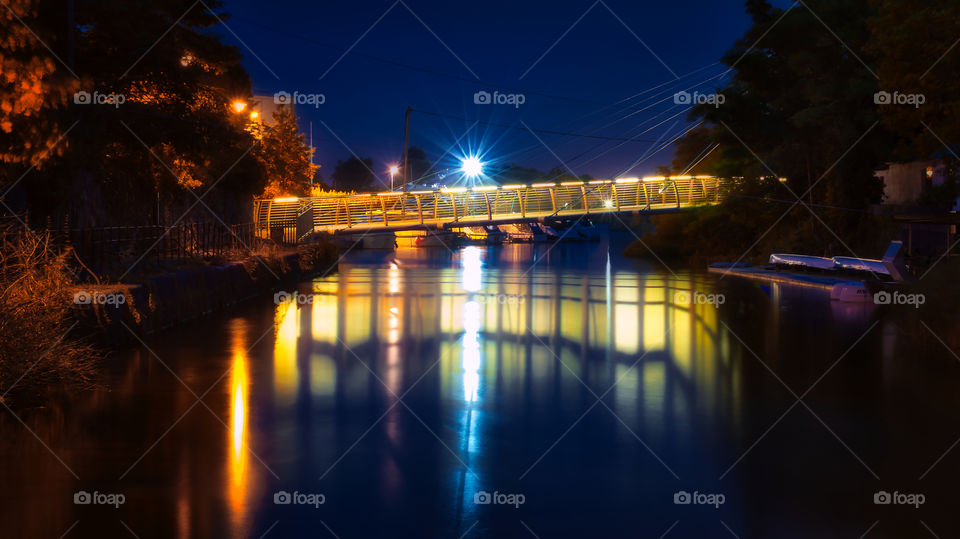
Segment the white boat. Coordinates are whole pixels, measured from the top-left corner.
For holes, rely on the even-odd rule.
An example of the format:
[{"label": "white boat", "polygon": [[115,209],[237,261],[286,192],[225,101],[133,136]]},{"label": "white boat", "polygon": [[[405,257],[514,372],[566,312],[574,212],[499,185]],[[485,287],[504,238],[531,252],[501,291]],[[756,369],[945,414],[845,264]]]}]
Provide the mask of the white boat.
[{"label": "white boat", "polygon": [[873,301],[873,297],[866,286],[862,283],[849,282],[851,283],[841,283],[835,284],[831,290],[831,300],[850,303],[868,303]]},{"label": "white boat", "polygon": [[856,271],[867,272],[873,274],[888,276],[890,275],[889,271],[881,260],[866,259],[849,257],[834,257],[833,259],[838,269],[852,271]]},{"label": "white boat", "polygon": [[784,254],[770,254],[769,263],[773,266],[812,269],[828,271],[835,269],[836,265],[833,258],[827,258],[804,255]]},{"label": "white boat", "polygon": [[556,241],[560,235],[555,230],[548,226],[533,222],[528,225],[529,228],[532,234],[532,239],[533,243],[543,243],[551,241]]},{"label": "white boat", "polygon": [[563,240],[572,241],[597,241],[600,239],[601,233],[593,223],[586,221],[582,221],[572,225],[561,235]]}]

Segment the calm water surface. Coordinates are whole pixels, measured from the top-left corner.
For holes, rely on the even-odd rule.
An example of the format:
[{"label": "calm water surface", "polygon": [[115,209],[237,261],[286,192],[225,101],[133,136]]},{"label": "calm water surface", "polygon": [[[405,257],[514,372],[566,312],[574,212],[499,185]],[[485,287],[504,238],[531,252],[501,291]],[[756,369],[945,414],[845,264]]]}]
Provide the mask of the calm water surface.
[{"label": "calm water surface", "polygon": [[[64,397],[46,408],[1,416],[0,513],[4,537],[665,537],[958,537],[960,449],[948,451],[960,435],[960,365],[945,348],[915,346],[921,336],[899,326],[897,313],[864,306],[831,304],[825,292],[663,269],[622,258],[617,240],[592,244],[427,250],[351,254],[335,275],[299,284],[295,302],[277,306],[270,297],[256,300],[229,314],[164,333],[110,359],[109,389]],[[873,504],[877,491],[924,494],[921,507]],[[124,497],[120,506],[73,503],[78,491]],[[676,504],[685,494],[705,504]]]}]

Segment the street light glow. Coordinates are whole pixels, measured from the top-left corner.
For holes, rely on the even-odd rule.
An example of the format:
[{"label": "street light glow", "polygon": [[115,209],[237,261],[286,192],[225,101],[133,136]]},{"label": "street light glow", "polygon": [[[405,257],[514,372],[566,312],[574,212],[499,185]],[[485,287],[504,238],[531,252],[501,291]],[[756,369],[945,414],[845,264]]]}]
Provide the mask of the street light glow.
[{"label": "street light glow", "polygon": [[234,102],[233,100],[232,106],[236,113],[241,113],[246,109],[247,105],[248,104],[244,102],[239,100],[235,100]]},{"label": "street light glow", "polygon": [[389,173],[392,175],[396,175],[399,171],[399,167],[396,165],[391,165],[389,168]]},{"label": "street light glow", "polygon": [[483,164],[476,155],[462,159],[461,170],[467,177],[476,177],[481,175],[483,171]]}]

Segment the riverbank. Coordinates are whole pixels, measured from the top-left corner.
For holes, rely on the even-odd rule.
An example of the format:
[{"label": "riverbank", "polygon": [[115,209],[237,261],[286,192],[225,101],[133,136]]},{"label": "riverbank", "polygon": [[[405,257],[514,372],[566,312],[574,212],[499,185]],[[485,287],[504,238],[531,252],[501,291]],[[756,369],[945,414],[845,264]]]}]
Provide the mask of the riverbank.
[{"label": "riverbank", "polygon": [[829,227],[804,208],[796,208],[784,215],[781,207],[751,206],[741,200],[733,200],[714,207],[706,207],[682,213],[653,215],[647,227],[652,231],[627,247],[623,253],[626,257],[646,258],[664,263],[681,262],[689,266],[705,266],[718,261],[737,261],[757,264],[766,262],[771,252],[798,253],[830,257],[838,255],[851,256],[850,250],[865,258],[880,258],[891,239],[896,239],[900,228],[891,216],[865,212],[854,215],[829,215],[829,211],[823,211],[823,219],[834,224]]},{"label": "riverbank", "polygon": [[77,283],[70,262],[70,252],[53,251],[42,235],[24,234],[3,245],[0,272],[3,293],[0,297],[0,402],[11,406],[24,407],[43,404],[48,389],[66,387],[83,389],[97,387],[103,374],[102,359],[112,350],[151,335],[224,311],[250,298],[269,294],[284,285],[336,270],[339,253],[331,239],[321,238],[315,243],[288,250],[275,250],[231,262],[196,261],[192,266],[169,269],[135,277],[124,283]]},{"label": "riverbank", "polygon": [[187,269],[138,279],[139,282],[94,286],[78,285],[74,290],[80,327],[106,345],[113,346],[126,344],[137,336],[151,335],[203,317],[224,311],[237,304],[251,298],[271,293],[282,285],[335,271],[339,253],[332,241],[321,239],[317,243],[227,263]]}]

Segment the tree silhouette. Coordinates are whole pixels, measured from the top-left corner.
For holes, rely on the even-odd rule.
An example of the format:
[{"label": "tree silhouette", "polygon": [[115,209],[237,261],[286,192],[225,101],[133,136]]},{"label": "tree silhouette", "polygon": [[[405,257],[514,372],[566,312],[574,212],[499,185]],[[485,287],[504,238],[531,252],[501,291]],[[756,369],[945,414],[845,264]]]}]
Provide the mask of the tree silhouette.
[{"label": "tree silhouette", "polygon": [[344,191],[368,191],[372,189],[377,178],[373,171],[373,160],[369,158],[360,159],[355,156],[352,156],[345,161],[338,161],[332,176],[335,188]]}]

